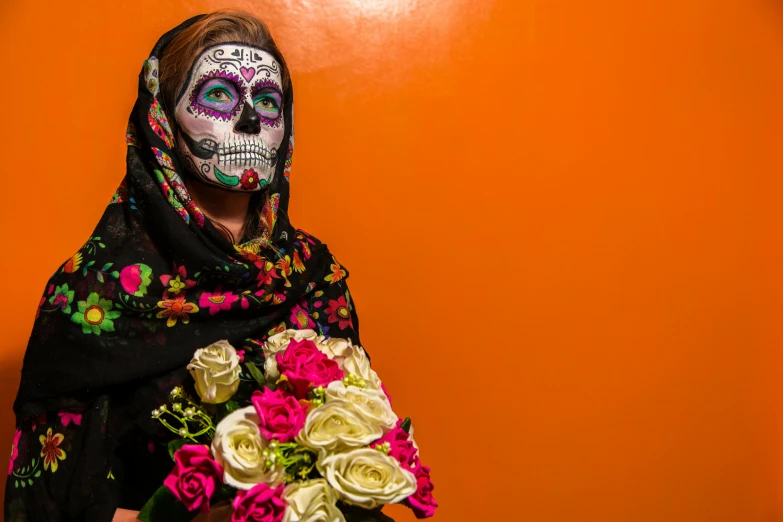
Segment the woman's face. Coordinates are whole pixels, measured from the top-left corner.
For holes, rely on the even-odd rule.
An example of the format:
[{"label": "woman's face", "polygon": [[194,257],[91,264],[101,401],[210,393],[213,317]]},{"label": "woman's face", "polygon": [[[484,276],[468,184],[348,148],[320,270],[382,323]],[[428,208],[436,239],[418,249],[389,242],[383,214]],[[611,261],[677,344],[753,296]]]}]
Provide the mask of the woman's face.
[{"label": "woman's face", "polygon": [[179,130],[177,141],[182,160],[190,171],[206,182],[229,190],[246,191],[258,191],[271,183],[284,133],[284,117],[282,110],[281,66],[269,53],[254,47],[237,44],[221,44],[207,49],[197,58],[190,72],[188,81],[177,102],[175,112]]}]

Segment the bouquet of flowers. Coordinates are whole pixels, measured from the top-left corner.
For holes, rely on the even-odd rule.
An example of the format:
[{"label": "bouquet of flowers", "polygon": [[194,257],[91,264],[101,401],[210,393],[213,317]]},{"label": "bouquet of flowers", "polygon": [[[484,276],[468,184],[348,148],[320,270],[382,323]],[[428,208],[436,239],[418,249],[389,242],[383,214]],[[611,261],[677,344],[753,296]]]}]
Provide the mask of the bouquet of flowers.
[{"label": "bouquet of flowers", "polygon": [[390,399],[362,347],[344,339],[323,337],[310,330],[288,330],[270,337],[259,349],[237,350],[224,340],[196,351],[188,367],[194,380],[195,398],[182,387],[173,388],[169,402],[154,410],[151,415],[179,437],[168,444],[175,467],[138,516],[144,522],[189,520],[219,504],[230,511],[230,522],[364,522],[392,520],[379,511],[385,504],[402,503],[410,507],[418,518],[432,517],[436,508],[429,468],[421,464],[410,418],[399,419],[392,409]]}]

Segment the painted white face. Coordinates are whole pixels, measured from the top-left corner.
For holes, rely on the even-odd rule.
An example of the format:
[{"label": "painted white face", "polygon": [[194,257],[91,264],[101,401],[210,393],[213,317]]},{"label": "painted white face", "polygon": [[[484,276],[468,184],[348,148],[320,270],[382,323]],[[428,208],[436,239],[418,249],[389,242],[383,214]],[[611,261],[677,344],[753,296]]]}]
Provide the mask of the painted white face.
[{"label": "painted white face", "polygon": [[284,133],[284,121],[282,95],[281,65],[268,53],[250,46],[235,44],[221,44],[207,49],[195,60],[189,79],[176,105],[175,114],[179,125],[178,144],[182,159],[188,169],[202,180],[229,190],[246,191],[258,191],[271,183]]}]

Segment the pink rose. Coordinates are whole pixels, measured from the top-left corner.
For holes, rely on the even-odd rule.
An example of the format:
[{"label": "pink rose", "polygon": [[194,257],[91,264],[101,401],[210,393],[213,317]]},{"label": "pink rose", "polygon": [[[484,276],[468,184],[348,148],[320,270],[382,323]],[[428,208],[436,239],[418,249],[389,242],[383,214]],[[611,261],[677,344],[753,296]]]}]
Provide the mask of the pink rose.
[{"label": "pink rose", "polygon": [[336,362],[321,352],[313,342],[306,339],[299,341],[292,339],[284,351],[277,352],[276,359],[280,374],[285,376],[291,386],[293,394],[300,399],[306,398],[310,387],[326,386],[333,381],[340,380],[344,377],[344,373]]},{"label": "pink rose", "polygon": [[234,510],[230,522],[281,522],[285,512],[286,504],[283,498],[284,485],[281,485],[274,489],[262,482],[249,490],[239,490],[232,503]]},{"label": "pink rose", "polygon": [[413,511],[416,518],[427,518],[433,516],[438,505],[432,495],[432,491],[434,486],[430,478],[430,467],[419,465],[414,471],[417,482],[417,491],[412,495],[408,497],[405,501]]},{"label": "pink rose", "polygon": [[389,443],[390,447],[388,455],[396,459],[403,468],[413,472],[415,468],[419,465],[418,451],[410,440],[408,434],[401,427],[403,420],[399,419],[397,426],[375,442],[370,445],[374,448],[384,443]]},{"label": "pink rose", "polygon": [[262,435],[268,440],[275,439],[280,442],[287,442],[292,441],[303,427],[307,416],[308,408],[298,402],[294,396],[284,394],[281,390],[272,391],[265,387],[263,392],[255,391],[250,399],[259,417],[259,428]]},{"label": "pink rose", "polygon": [[222,482],[223,471],[220,465],[212,459],[208,447],[201,445],[184,445],[174,453],[175,467],[164,481],[164,485],[172,492],[175,497],[183,503],[188,510],[193,511],[197,509],[205,513],[209,511],[209,500],[213,494]]}]

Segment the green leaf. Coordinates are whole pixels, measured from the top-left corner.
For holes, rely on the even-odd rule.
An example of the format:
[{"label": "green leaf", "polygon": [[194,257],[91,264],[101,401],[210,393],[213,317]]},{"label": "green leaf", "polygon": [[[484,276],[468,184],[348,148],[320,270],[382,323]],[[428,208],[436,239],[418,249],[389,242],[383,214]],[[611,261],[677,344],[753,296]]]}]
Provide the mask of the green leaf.
[{"label": "green leaf", "polygon": [[200,276],[201,272],[197,272],[195,273],[194,273],[193,277],[196,278],[198,278]]},{"label": "green leaf", "polygon": [[96,236],[91,239],[95,240],[101,240],[101,237],[97,236]]},{"label": "green leaf", "polygon": [[26,484],[23,478],[21,482],[18,483],[20,484],[22,488],[26,487]]},{"label": "green leaf", "polygon": [[225,403],[225,409],[227,413],[231,413],[236,410],[239,409],[239,405],[237,401],[234,400],[230,400]]},{"label": "green leaf", "polygon": [[266,382],[265,378],[263,374],[257,367],[254,363],[250,362],[246,362],[245,365],[248,371],[255,381],[262,387],[264,386]]},{"label": "green leaf", "polygon": [[144,522],[188,522],[194,518],[195,514],[188,511],[185,507],[172,493],[167,487],[161,486],[144,506],[138,515],[138,519]]},{"label": "green leaf", "polygon": [[18,488],[19,486],[19,481],[17,480],[15,480],[14,483],[15,488]]},{"label": "green leaf", "polygon": [[224,270],[227,272],[231,271],[230,270],[229,266],[225,265],[227,266],[224,266]]},{"label": "green leaf", "polygon": [[102,268],[103,271],[106,271],[114,264],[110,262],[111,263],[106,263]]},{"label": "green leaf", "polygon": [[33,480],[32,479],[28,479],[28,484],[31,485],[33,484]]},{"label": "green leaf", "polygon": [[40,477],[41,473],[41,471],[39,470],[35,473],[34,477],[36,478]]},{"label": "green leaf", "polygon": [[93,260],[89,262],[85,265],[87,266],[91,266],[95,264],[95,261]]},{"label": "green leaf", "polygon": [[104,277],[102,272],[98,272],[96,277],[99,282],[103,283],[104,281]]},{"label": "green leaf", "polygon": [[411,423],[411,419],[408,417],[406,417],[403,422],[402,421],[401,427],[405,433],[410,433]]},{"label": "green leaf", "polygon": [[169,442],[168,447],[168,451],[171,458],[174,459],[174,453],[187,443],[192,442],[186,439],[177,439]]},{"label": "green leaf", "polygon": [[105,244],[101,243],[98,243],[99,247],[101,248],[105,248]]},{"label": "green leaf", "polygon": [[114,278],[119,278],[119,274],[120,275],[118,271],[112,271],[111,274]]}]

